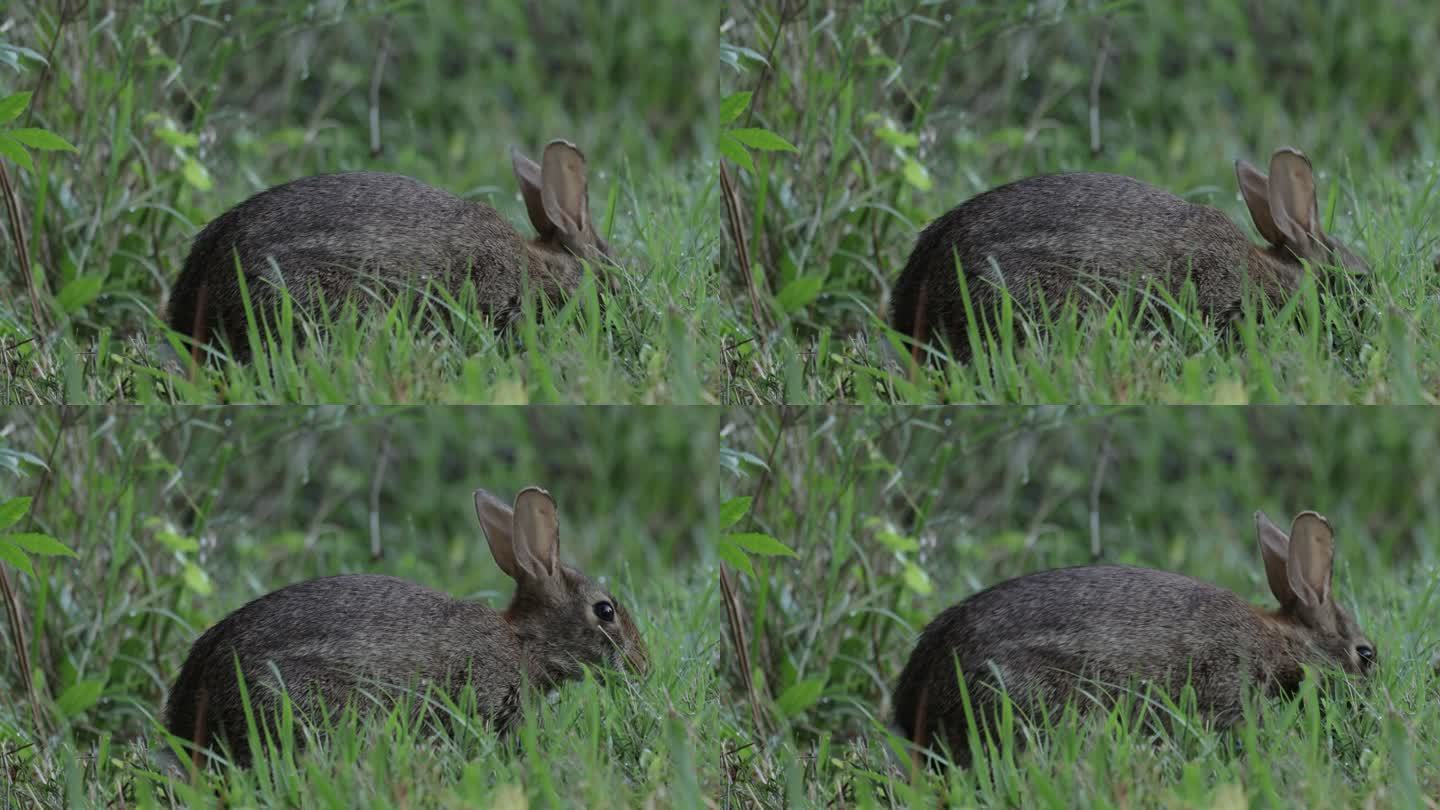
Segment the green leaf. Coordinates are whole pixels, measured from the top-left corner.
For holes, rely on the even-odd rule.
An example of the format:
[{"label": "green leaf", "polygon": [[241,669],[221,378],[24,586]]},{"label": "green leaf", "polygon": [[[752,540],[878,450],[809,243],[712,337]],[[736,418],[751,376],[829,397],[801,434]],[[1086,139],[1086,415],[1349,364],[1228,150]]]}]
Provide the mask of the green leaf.
[{"label": "green leaf", "polygon": [[74,314],[90,304],[99,296],[105,279],[102,273],[90,273],[76,278],[65,285],[56,296],[57,303],[63,312],[67,314]]},{"label": "green leaf", "polygon": [[907,562],[904,569],[903,578],[907,588],[921,596],[929,595],[933,590],[933,586],[926,572],[921,568],[912,562]]},{"label": "green leaf", "polygon": [[729,130],[728,134],[746,146],[764,151],[786,151],[798,153],[798,149],[780,136],[768,130],[760,128],[741,128]]},{"label": "green leaf", "polygon": [[728,133],[722,133],[719,142],[719,148],[722,155],[753,174],[755,170],[752,159],[742,144]]},{"label": "green leaf", "polygon": [[7,134],[19,142],[34,149],[49,151],[65,151],[78,152],[76,148],[59,136],[46,130],[38,128],[20,128],[7,131]]},{"label": "green leaf", "polygon": [[201,596],[207,596],[212,593],[213,587],[207,573],[196,564],[188,562],[184,566],[183,579],[188,589]]},{"label": "green leaf", "polygon": [[795,551],[769,535],[761,533],[733,533],[725,535],[725,539],[749,553],[765,556],[783,556],[798,557]]},{"label": "green leaf", "polygon": [[727,529],[735,524],[749,511],[753,498],[749,496],[730,498],[721,505],[720,518],[720,528]]},{"label": "green leaf", "polygon": [[98,701],[105,686],[105,681],[101,679],[89,679],[77,682],[65,690],[57,701],[57,707],[64,717],[73,718],[92,708]]},{"label": "green leaf", "polygon": [[805,308],[817,298],[821,291],[825,280],[824,276],[816,274],[795,278],[777,293],[775,299],[777,304],[785,313],[794,313]]},{"label": "green leaf", "polygon": [[31,576],[35,576],[33,568],[28,558],[24,553],[17,548],[0,540],[0,560],[9,564]]},{"label": "green leaf", "polygon": [[213,184],[207,169],[197,159],[189,158],[183,164],[182,173],[186,181],[193,187],[201,191],[209,191]]},{"label": "green leaf", "polygon": [[722,541],[718,549],[718,553],[721,559],[754,578],[755,574],[751,562],[739,548],[733,544]]},{"label": "green leaf", "polygon": [[722,126],[727,125],[737,120],[750,103],[753,94],[749,91],[742,91],[730,95],[722,100],[720,108],[720,122]]},{"label": "green leaf", "polygon": [[199,550],[199,543],[196,539],[184,536],[167,528],[157,531],[156,539],[173,551],[181,553],[189,553]]},{"label": "green leaf", "polygon": [[30,91],[22,91],[11,95],[0,100],[0,123],[6,123],[17,118],[23,110],[27,107],[32,95]]},{"label": "green leaf", "polygon": [[55,539],[43,533],[18,533],[16,534],[0,535],[0,540],[15,546],[29,553],[44,556],[62,556],[79,557],[75,552]]},{"label": "green leaf", "polygon": [[22,168],[33,172],[33,161],[22,145],[4,132],[0,130],[0,157],[8,158]]},{"label": "green leaf", "polygon": [[932,188],[933,184],[927,169],[920,162],[908,158],[903,165],[902,174],[907,183],[921,191],[928,191]]},{"label": "green leaf", "polygon": [[28,512],[32,499],[28,497],[16,497],[0,503],[0,529],[4,529],[13,525]]},{"label": "green leaf", "polygon": [[825,684],[825,679],[816,677],[802,680],[790,686],[777,698],[776,705],[780,712],[787,717],[794,717],[804,712],[817,703],[823,691]]}]

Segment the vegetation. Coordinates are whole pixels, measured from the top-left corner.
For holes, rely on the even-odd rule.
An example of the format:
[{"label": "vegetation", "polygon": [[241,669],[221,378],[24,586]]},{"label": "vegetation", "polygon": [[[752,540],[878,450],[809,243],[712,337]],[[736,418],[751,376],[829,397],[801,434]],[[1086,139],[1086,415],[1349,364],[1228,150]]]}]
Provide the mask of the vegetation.
[{"label": "vegetation", "polygon": [[[738,0],[722,22],[721,106],[747,104],[733,127],[771,132],[796,148],[754,152],[749,165],[728,155],[730,228],[722,261],[730,305],[724,327],[722,399],[728,402],[900,401],[999,402],[1434,402],[1440,389],[1436,205],[1440,82],[1426,64],[1440,44],[1440,20],[1428,0],[1401,0],[1372,16],[1338,0],[1260,4],[1231,0],[1164,5],[1093,0],[1071,3],[910,1],[784,3]],[[1185,298],[1170,302],[1172,328],[1154,333],[1119,309],[1022,317],[969,364],[918,368],[885,325],[885,302],[921,227],[978,192],[1028,175],[1069,170],[1109,171],[1138,177],[1194,201],[1220,207],[1253,234],[1237,192],[1232,163],[1239,157],[1263,164],[1277,146],[1304,148],[1316,165],[1322,215],[1329,231],[1368,257],[1375,271],[1365,282],[1322,275],[1279,312],[1247,311],[1233,339],[1220,339]]]},{"label": "vegetation", "polygon": [[[0,416],[0,551],[7,617],[0,626],[0,805],[29,807],[188,806],[204,805],[293,807],[586,805],[693,807],[720,789],[711,756],[720,727],[714,623],[718,608],[709,547],[715,521],[717,413],[703,409],[533,408],[189,408],[24,409]],[[459,596],[503,603],[514,588],[491,561],[470,501],[477,485],[508,495],[533,482],[554,492],[561,513],[564,559],[607,581],[632,610],[652,657],[648,678],[571,683],[548,700],[531,696],[525,727],[511,749],[482,724],[467,720],[452,736],[434,735],[401,718],[346,719],[321,748],[298,758],[290,744],[258,770],[209,773],[196,782],[163,778],[152,756],[166,745],[158,718],[165,691],[200,631],[254,597],[308,577],[349,572],[392,573]],[[13,564],[16,536],[29,564]]]},{"label": "vegetation", "polygon": [[[0,148],[6,244],[0,263],[0,401],[341,402],[495,401],[700,402],[717,364],[714,274],[718,205],[714,195],[714,92],[715,37],[682,6],[651,0],[582,0],[545,6],[462,2],[230,3],[164,0],[142,3],[18,3],[0,34]],[[233,205],[268,186],[315,173],[363,168],[404,173],[498,208],[524,234],[530,233],[507,156],[512,145],[533,155],[554,136],[579,143],[589,159],[591,208],[624,268],[620,290],[601,311],[591,293],[544,319],[527,316],[514,343],[497,339],[491,325],[472,315],[438,332],[393,312],[381,319],[336,313],[326,338],[299,349],[287,334],[253,367],[225,363],[175,374],[163,364],[168,341],[159,312],[198,228]]]},{"label": "vegetation", "polygon": [[[1440,644],[1432,619],[1440,592],[1440,504],[1424,495],[1440,484],[1432,460],[1440,446],[1440,428],[1424,410],[1393,408],[821,408],[731,409],[723,426],[722,519],[737,499],[750,499],[731,532],[782,540],[796,555],[752,555],[753,573],[729,568],[735,594],[722,700],[742,734],[722,742],[723,804],[792,807],[1286,807],[1423,807],[1440,794],[1440,675],[1431,662]],[[1308,682],[1297,699],[1262,702],[1255,717],[1227,736],[1214,733],[1187,709],[1174,724],[1175,734],[1157,738],[1122,715],[1066,721],[1020,748],[1010,743],[970,770],[918,770],[890,731],[892,688],[921,628],[942,609],[992,584],[1031,571],[1099,560],[1174,570],[1219,584],[1258,604],[1270,604],[1250,516],[1258,508],[1280,522],[1307,508],[1325,513],[1337,531],[1336,593],[1377,646],[1380,665],[1368,681]],[[740,655],[732,640],[736,625],[744,632]]]}]

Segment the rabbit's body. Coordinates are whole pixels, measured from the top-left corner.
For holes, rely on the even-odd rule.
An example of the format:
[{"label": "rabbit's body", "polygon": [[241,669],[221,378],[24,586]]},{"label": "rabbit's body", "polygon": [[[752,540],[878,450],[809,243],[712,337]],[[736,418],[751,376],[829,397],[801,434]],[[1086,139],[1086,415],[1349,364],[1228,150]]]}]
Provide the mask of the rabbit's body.
[{"label": "rabbit's body", "polygon": [[[956,670],[962,673],[974,718],[982,734],[993,733],[1001,689],[1011,698],[1022,721],[1040,726],[1073,699],[1078,708],[1113,701],[1120,691],[1148,685],[1177,700],[1187,682],[1195,691],[1199,711],[1220,729],[1239,721],[1246,688],[1274,697],[1297,689],[1306,664],[1362,672],[1373,662],[1373,650],[1347,614],[1326,597],[1309,607],[1289,590],[1278,612],[1263,612],[1226,589],[1182,575],[1156,570],[1118,566],[1083,566],[1035,573],[1000,583],[942,612],[923,631],[894,691],[895,723],[906,736],[923,746],[946,747],[959,765],[970,762],[969,732]],[[1327,597],[1329,572],[1328,557],[1324,566]],[[1271,588],[1279,587],[1271,570]]]},{"label": "rabbit's body", "polygon": [[537,683],[549,682],[547,674],[526,656],[514,632],[501,613],[481,603],[456,600],[444,594],[401,579],[370,575],[347,575],[304,581],[255,599],[207,630],[195,643],[167,703],[166,726],[171,733],[191,739],[199,724],[211,739],[225,741],[237,763],[248,763],[250,755],[236,675],[237,658],[256,717],[271,717],[279,704],[282,682],[298,712],[318,721],[324,708],[334,710],[355,699],[359,703],[396,689],[419,693],[427,685],[456,698],[467,682],[486,685],[476,690],[477,712],[503,734],[519,713],[522,674]]},{"label": "rabbit's body", "polygon": [[473,286],[482,314],[503,330],[520,314],[524,288],[557,305],[578,288],[583,275],[581,258],[596,263],[609,249],[590,229],[582,158],[572,145],[547,146],[547,171],[565,179],[549,181],[560,189],[549,191],[557,225],[546,212],[541,169],[518,154],[513,157],[529,211],[541,236],[527,241],[499,212],[487,204],[469,201],[404,175],[372,172],[348,172],[302,178],[258,193],[213,220],[198,234],[170,297],[166,315],[170,327],[202,344],[217,336],[225,338],[237,360],[248,358],[247,321],[235,270],[238,258],[255,316],[269,320],[283,290],[288,291],[302,317],[321,315],[321,299],[333,315],[348,299],[363,307],[375,299],[383,301],[404,289],[421,294],[442,290],[458,298],[467,280]]},{"label": "rabbit's body", "polygon": [[[919,344],[935,339],[946,341],[959,359],[968,359],[970,348],[957,259],[976,318],[989,329],[1003,288],[1022,312],[1035,317],[1046,311],[1054,318],[1068,298],[1083,307],[1094,301],[1110,301],[1120,290],[1132,289],[1139,295],[1160,290],[1179,297],[1188,279],[1193,281],[1201,312],[1214,323],[1224,324],[1240,313],[1246,289],[1258,291],[1277,306],[1298,288],[1304,271],[1296,255],[1316,261],[1337,260],[1360,271],[1364,263],[1320,232],[1313,218],[1285,219],[1285,228],[1299,234],[1291,240],[1274,222],[1269,200],[1282,192],[1271,192],[1266,176],[1241,161],[1241,181],[1258,228],[1272,244],[1258,247],[1221,210],[1188,202],[1164,190],[1126,176],[1100,173],[1069,173],[1031,177],[987,191],[951,210],[923,230],[892,293],[891,323]],[[1290,178],[1304,157],[1283,149],[1271,172]],[[1291,197],[1313,199],[1312,181],[1278,185]]]},{"label": "rabbit's body", "polygon": [[238,765],[246,766],[252,759],[236,669],[237,660],[256,721],[272,731],[284,688],[300,717],[314,722],[337,714],[348,704],[364,711],[409,693],[418,712],[427,688],[458,700],[467,687],[473,688],[476,712],[503,736],[519,718],[524,683],[546,688],[580,677],[587,666],[646,668],[646,652],[631,617],[600,585],[573,568],[560,564],[544,537],[555,537],[558,527],[548,495],[532,487],[521,492],[513,511],[484,493],[476,493],[477,508],[498,564],[518,582],[510,607],[502,612],[479,602],[460,600],[402,579],[375,575],[345,575],[304,581],[257,598],[222,619],[196,640],[167,699],[164,724],[173,735],[192,741],[198,751],[220,742]]}]

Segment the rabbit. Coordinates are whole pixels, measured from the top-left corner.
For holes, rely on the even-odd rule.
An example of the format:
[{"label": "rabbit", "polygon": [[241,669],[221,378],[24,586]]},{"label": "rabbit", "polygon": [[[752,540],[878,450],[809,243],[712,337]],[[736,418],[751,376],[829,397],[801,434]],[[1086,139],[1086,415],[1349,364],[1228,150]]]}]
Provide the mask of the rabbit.
[{"label": "rabbit", "polygon": [[609,286],[599,265],[611,259],[610,247],[594,229],[589,210],[585,158],[576,145],[557,139],[546,146],[539,165],[513,148],[510,157],[536,237],[528,243],[492,206],[467,200],[400,174],[348,172],[302,178],[258,193],[210,222],[197,236],[168,302],[166,317],[170,329],[187,336],[197,361],[204,344],[223,336],[236,362],[248,362],[251,350],[246,335],[247,322],[235,265],[238,258],[256,318],[270,326],[281,287],[288,290],[299,313],[317,317],[323,304],[334,312],[347,297],[363,305],[362,290],[407,288],[422,290],[433,281],[457,297],[466,279],[473,283],[481,310],[503,331],[521,314],[521,289],[527,286],[557,304],[579,288],[583,260],[590,263],[602,288]]},{"label": "rabbit", "polygon": [[1081,306],[1101,292],[1132,286],[1141,292],[1150,281],[1178,296],[1188,277],[1193,279],[1201,312],[1215,325],[1228,326],[1240,313],[1246,284],[1259,289],[1273,304],[1281,304],[1300,286],[1303,259],[1314,265],[1336,265],[1359,275],[1370,272],[1365,260],[1321,230],[1311,162],[1300,150],[1285,146],[1272,154],[1269,177],[1244,160],[1235,161],[1238,184],[1256,228],[1269,245],[1258,247],[1220,210],[1192,203],[1128,176],[1100,173],[1063,173],[1026,178],[982,193],[948,212],[923,230],[892,292],[890,318],[894,329],[908,338],[917,363],[924,343],[946,341],[956,360],[967,362],[972,351],[955,261],[963,271],[977,327],[992,324],[1001,286],[1008,289],[1018,310],[1039,316],[1042,302],[1052,317],[1073,293]]},{"label": "rabbit", "polygon": [[479,713],[504,738],[520,721],[522,685],[528,682],[547,689],[581,677],[585,666],[627,668],[642,675],[648,667],[648,652],[629,613],[602,585],[559,560],[559,529],[554,500],[545,490],[532,486],[519,491],[512,508],[483,490],[474,492],[475,509],[495,563],[516,582],[515,594],[503,612],[476,601],[462,601],[403,579],[376,575],[342,575],[302,581],[257,598],[222,619],[196,640],[170,691],[163,716],[166,730],[191,744],[193,761],[199,766],[203,750],[222,743],[235,766],[246,767],[253,762],[236,674],[237,658],[256,720],[274,733],[282,683],[299,713],[315,721],[352,701],[363,709],[376,690],[438,688],[453,698],[468,684],[473,686]]},{"label": "rabbit", "polygon": [[1139,681],[1177,698],[1188,679],[1195,692],[1199,711],[1219,729],[1229,728],[1242,717],[1242,692],[1248,684],[1267,696],[1293,693],[1301,681],[1303,663],[1366,676],[1378,662],[1374,646],[1331,594],[1334,537],[1327,519],[1310,510],[1295,517],[1288,535],[1257,510],[1255,522],[1266,579],[1280,606],[1278,611],[1264,612],[1223,588],[1179,574],[1143,568],[1101,565],[1056,569],[1018,577],[989,588],[942,612],[924,629],[893,691],[894,727],[921,750],[948,747],[953,763],[966,768],[973,756],[957,673],[962,673],[981,741],[995,734],[1001,687],[1015,704],[1017,718],[1039,726],[1054,718],[1072,697],[1082,711],[1095,701],[1086,696]]}]

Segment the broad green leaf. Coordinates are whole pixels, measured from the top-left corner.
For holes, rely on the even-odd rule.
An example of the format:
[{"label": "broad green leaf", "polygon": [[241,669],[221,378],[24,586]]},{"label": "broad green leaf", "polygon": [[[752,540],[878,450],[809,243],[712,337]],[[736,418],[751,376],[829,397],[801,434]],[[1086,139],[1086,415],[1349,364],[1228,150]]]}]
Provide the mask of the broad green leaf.
[{"label": "broad green leaf", "polygon": [[719,146],[722,156],[730,160],[753,174],[755,170],[752,159],[741,143],[728,133],[722,133],[719,140]]},{"label": "broad green leaf", "polygon": [[750,103],[753,93],[749,91],[742,91],[730,95],[722,100],[720,108],[720,122],[722,126],[727,125],[737,120]]},{"label": "broad green leaf", "polygon": [[933,590],[933,586],[926,572],[913,562],[906,562],[903,577],[907,588],[921,596],[929,595]]},{"label": "broad green leaf", "polygon": [[183,164],[182,173],[186,181],[193,187],[201,191],[209,191],[213,184],[207,169],[197,160],[193,158],[187,158]]},{"label": "broad green leaf", "polygon": [[741,128],[728,130],[728,134],[746,146],[764,151],[786,151],[798,153],[798,149],[780,136],[768,130],[760,128]]},{"label": "broad green leaf", "polygon": [[914,159],[907,159],[903,164],[902,174],[907,183],[921,191],[928,191],[932,188],[933,183],[926,167]]},{"label": "broad green leaf", "polygon": [[4,529],[13,525],[28,512],[32,500],[29,496],[13,498],[0,503],[0,529]]},{"label": "broad green leaf", "polygon": [[199,550],[199,543],[196,539],[181,535],[167,528],[157,531],[155,538],[172,551],[183,553],[193,552]]},{"label": "broad green leaf", "polygon": [[718,553],[721,559],[754,578],[755,574],[751,562],[739,548],[731,543],[722,541],[718,548]]},{"label": "broad green leaf", "polygon": [[49,151],[65,151],[78,152],[75,147],[59,136],[46,130],[37,128],[20,128],[7,131],[7,134],[19,142],[34,149]]},{"label": "broad green leaf", "polygon": [[68,314],[73,314],[81,310],[98,298],[104,283],[104,275],[100,273],[91,273],[77,277],[65,285],[56,296],[56,300],[62,311]]},{"label": "broad green leaf", "polygon": [[207,573],[196,564],[188,562],[184,566],[183,579],[188,589],[201,596],[207,596],[212,593],[213,587]]},{"label": "broad green leaf", "polygon": [[77,682],[65,690],[57,701],[57,707],[63,716],[73,718],[92,708],[98,701],[105,686],[105,681],[101,679],[88,679]]},{"label": "broad green leaf", "polygon": [[79,557],[76,553],[55,539],[45,534],[39,533],[19,533],[15,534],[0,535],[0,539],[17,547],[28,553],[45,556],[62,556]]},{"label": "broad green leaf", "polygon": [[821,291],[825,280],[822,275],[816,274],[798,277],[794,279],[778,292],[775,298],[777,304],[784,312],[793,314],[805,308],[817,298]]},{"label": "broad green leaf", "polygon": [[749,553],[765,556],[784,556],[797,557],[798,555],[790,548],[769,535],[761,533],[734,533],[725,535],[725,539]]},{"label": "broad green leaf", "polygon": [[825,680],[821,678],[807,678],[796,683],[787,688],[777,699],[776,704],[780,712],[787,717],[794,717],[804,712],[817,703],[823,691],[825,684]]},{"label": "broad green leaf", "polygon": [[17,118],[23,110],[27,107],[32,95],[28,90],[10,95],[0,100],[0,123],[6,123]]},{"label": "broad green leaf", "polygon": [[33,161],[28,153],[20,143],[7,135],[4,131],[0,131],[0,157],[8,158],[22,168],[28,171],[33,170]]},{"label": "broad green leaf", "polygon": [[735,524],[749,511],[753,498],[749,496],[742,496],[729,499],[721,505],[720,516],[720,528],[727,529]]},{"label": "broad green leaf", "polygon": [[27,556],[16,547],[9,544],[0,536],[0,562],[8,563],[17,569],[33,577],[35,573]]}]

